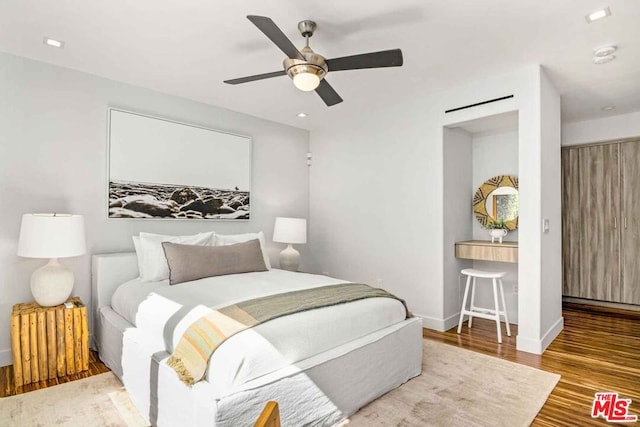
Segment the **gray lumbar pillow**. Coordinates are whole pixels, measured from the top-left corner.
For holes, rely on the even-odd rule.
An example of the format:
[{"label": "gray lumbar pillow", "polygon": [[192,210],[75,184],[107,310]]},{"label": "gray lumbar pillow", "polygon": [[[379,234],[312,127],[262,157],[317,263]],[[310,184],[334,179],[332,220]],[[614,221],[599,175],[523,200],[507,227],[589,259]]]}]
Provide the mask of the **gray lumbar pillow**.
[{"label": "gray lumbar pillow", "polygon": [[208,277],[240,273],[267,271],[258,238],[246,242],[223,246],[210,246],[188,245],[166,242],[162,243],[170,272],[170,285],[176,284]]}]

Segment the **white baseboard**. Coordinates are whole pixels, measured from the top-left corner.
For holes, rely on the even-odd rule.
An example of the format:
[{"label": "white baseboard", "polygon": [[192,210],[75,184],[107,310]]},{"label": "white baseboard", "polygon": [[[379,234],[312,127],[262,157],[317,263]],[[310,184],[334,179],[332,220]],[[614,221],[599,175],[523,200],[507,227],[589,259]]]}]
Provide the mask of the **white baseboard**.
[{"label": "white baseboard", "polygon": [[550,344],[562,330],[564,326],[564,320],[561,316],[547,331],[542,337],[541,339],[537,339],[529,338],[518,335],[516,341],[516,346],[517,350],[535,354],[542,354]]},{"label": "white baseboard", "polygon": [[441,332],[447,331],[457,325],[459,317],[459,313],[448,317],[445,319],[440,319],[413,313],[417,317],[421,318],[423,327],[424,328],[435,330]]},{"label": "white baseboard", "polygon": [[545,333],[542,339],[542,351],[546,350],[546,349],[551,343],[560,333],[564,327],[564,318],[560,317],[556,323]]},{"label": "white baseboard", "polygon": [[457,327],[459,321],[459,317],[460,313],[453,314],[455,315],[450,316],[443,321],[444,327],[444,331],[446,331],[452,328]]},{"label": "white baseboard", "polygon": [[[413,313],[416,317],[420,317],[422,319],[424,328],[431,329],[441,332],[447,331],[455,327],[457,327],[459,320],[460,313],[457,313],[448,317],[445,319],[438,319]],[[510,324],[519,324],[510,319]],[[465,316],[465,321],[468,321],[468,316]]]},{"label": "white baseboard", "polygon": [[0,352],[0,367],[5,366],[12,365],[12,354],[11,350],[3,350],[1,351]]},{"label": "white baseboard", "polygon": [[537,339],[529,338],[523,336],[519,334],[516,338],[516,349],[519,351],[523,351],[528,353],[537,354],[542,354],[542,349],[541,340]]}]

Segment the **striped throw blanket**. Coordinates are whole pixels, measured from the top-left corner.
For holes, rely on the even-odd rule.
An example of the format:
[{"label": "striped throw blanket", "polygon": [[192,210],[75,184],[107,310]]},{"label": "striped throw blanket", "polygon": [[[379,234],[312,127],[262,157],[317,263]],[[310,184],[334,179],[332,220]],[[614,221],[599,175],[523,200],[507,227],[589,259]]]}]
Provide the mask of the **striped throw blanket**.
[{"label": "striped throw blanket", "polygon": [[304,311],[368,298],[383,297],[396,299],[402,302],[409,318],[410,316],[404,301],[382,289],[373,288],[366,284],[348,283],[277,294],[250,300],[218,309],[194,322],[185,332],[168,360],[168,365],[174,369],[185,384],[192,385],[204,378],[209,360],[216,348],[228,338],[241,331],[280,317]]}]

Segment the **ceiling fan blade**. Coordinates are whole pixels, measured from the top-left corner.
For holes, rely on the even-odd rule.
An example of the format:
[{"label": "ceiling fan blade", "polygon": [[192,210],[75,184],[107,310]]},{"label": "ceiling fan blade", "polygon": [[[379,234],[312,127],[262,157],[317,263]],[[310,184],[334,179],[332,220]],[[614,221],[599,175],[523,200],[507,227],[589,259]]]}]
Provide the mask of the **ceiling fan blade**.
[{"label": "ceiling fan blade", "polygon": [[259,80],[282,76],[286,75],[286,72],[283,70],[279,71],[250,76],[228,80],[225,80],[224,83],[233,85],[245,83]]},{"label": "ceiling fan blade", "polygon": [[336,58],[326,60],[329,72],[347,70],[374,68],[403,66],[403,57],[401,49],[392,49],[394,50],[389,50],[362,54]]},{"label": "ceiling fan blade", "polygon": [[327,106],[332,106],[341,102],[343,102],[343,100],[337,93],[329,83],[323,78],[320,82],[319,86],[315,89],[316,93],[320,96]]},{"label": "ceiling fan blade", "polygon": [[250,15],[246,17],[255,25],[279,48],[290,58],[305,60],[304,57],[293,44],[269,17]]}]

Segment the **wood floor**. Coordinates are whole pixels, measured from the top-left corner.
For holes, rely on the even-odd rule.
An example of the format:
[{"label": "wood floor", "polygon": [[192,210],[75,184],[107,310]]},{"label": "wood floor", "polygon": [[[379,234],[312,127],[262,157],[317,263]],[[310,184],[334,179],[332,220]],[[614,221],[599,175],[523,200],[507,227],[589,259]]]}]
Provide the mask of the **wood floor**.
[{"label": "wood floor", "polygon": [[506,337],[503,330],[503,344],[497,344],[495,322],[482,319],[475,319],[471,330],[464,326],[461,334],[457,334],[455,328],[442,333],[424,329],[423,337],[527,365],[562,375],[561,379],[533,423],[534,426],[565,426],[610,425],[601,418],[592,419],[590,415],[594,394],[601,391],[618,392],[621,397],[632,399],[630,414],[640,415],[640,313],[611,309],[604,310],[600,308],[593,310],[591,306],[564,304],[564,329],[542,356],[517,351],[515,347],[517,328],[512,326],[512,337]]},{"label": "wood floor", "polygon": [[13,377],[13,369],[12,365],[0,367],[0,397],[5,397],[53,386],[59,384],[100,374],[106,372],[110,371],[99,359],[97,355],[94,351],[90,351],[89,364],[89,370],[84,372],[45,381],[30,384],[15,388]]},{"label": "wood floor", "polygon": [[[562,378],[533,423],[534,426],[565,426],[610,425],[601,418],[593,420],[590,415],[594,393],[601,391],[617,392],[623,397],[633,399],[629,410],[633,414],[640,415],[640,312],[630,312],[570,304],[565,304],[563,312],[565,328],[542,356],[517,351],[514,344],[518,326],[512,326],[512,337],[503,336],[503,344],[496,344],[495,323],[481,319],[474,319],[474,327],[469,330],[465,324],[462,333],[458,335],[455,328],[444,333],[424,329],[424,338],[453,345],[559,374]],[[79,374],[26,386],[16,389],[13,384],[12,366],[0,368],[0,398],[106,372],[108,368],[99,361],[92,351],[89,371]]]}]

